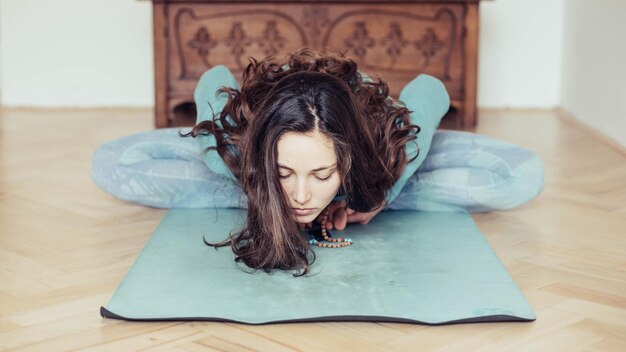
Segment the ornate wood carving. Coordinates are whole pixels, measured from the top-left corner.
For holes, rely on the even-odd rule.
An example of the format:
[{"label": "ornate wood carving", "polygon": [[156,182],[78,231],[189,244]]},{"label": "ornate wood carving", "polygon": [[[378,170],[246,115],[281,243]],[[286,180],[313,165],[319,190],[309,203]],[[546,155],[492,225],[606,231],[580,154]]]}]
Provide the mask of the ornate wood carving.
[{"label": "ornate wood carving", "polygon": [[344,40],[345,46],[351,49],[356,56],[362,60],[366,57],[368,49],[374,47],[376,41],[369,34],[365,22],[356,22],[355,25],[354,31],[352,32],[352,36]]},{"label": "ornate wood carving", "polygon": [[386,52],[392,60],[392,68],[396,62],[398,57],[402,55],[403,48],[409,44],[409,40],[404,39],[404,38],[400,23],[396,22],[391,22],[389,26],[389,30],[387,36],[381,39],[380,44],[386,48]]},{"label": "ornate wood carving", "polygon": [[[263,56],[276,55],[288,46],[289,39],[281,33],[295,30],[300,36],[301,43],[291,43],[295,47],[306,46],[309,40],[303,27],[308,28],[313,43],[323,47],[333,46],[331,41],[338,41],[367,68],[405,73],[407,68],[400,67],[398,60],[404,56],[409,57],[411,67],[410,71],[414,71],[414,56],[418,53],[410,51],[410,42],[421,57],[420,69],[425,70],[430,65],[432,58],[439,54],[444,56],[445,66],[443,74],[445,80],[452,79],[449,70],[451,53],[455,43],[458,21],[453,11],[445,7],[441,8],[432,17],[403,12],[375,9],[356,10],[344,12],[332,20],[328,17],[329,7],[317,5],[303,8],[301,25],[288,13],[276,10],[254,9],[201,16],[196,15],[193,9],[181,8],[175,15],[175,26],[174,31],[179,49],[178,54],[180,65],[179,79],[196,79],[187,74],[186,58],[182,49],[183,45],[195,49],[206,69],[213,67],[210,58],[212,52],[220,45],[230,48],[229,52],[234,58],[238,70],[243,70],[245,66],[241,59],[254,53],[247,50],[254,45]],[[245,16],[250,19],[245,23],[253,22],[254,18],[269,15],[282,20],[282,27],[276,19],[264,20],[264,27],[258,36],[251,35],[244,22],[233,19]],[[233,18],[228,36],[220,39],[211,27],[211,21],[220,18]],[[181,36],[181,25],[183,21],[198,26],[194,37],[186,40]],[[369,30],[369,23],[372,17],[376,18],[375,24],[386,23],[387,29],[386,34]],[[369,60],[369,53],[377,49],[382,50],[388,59],[386,63],[375,60]],[[432,23],[446,23],[447,33],[439,33]],[[350,35],[341,39],[343,33],[338,30],[345,26],[351,26]],[[317,44],[321,36],[321,43]],[[290,24],[290,29],[285,24]]]},{"label": "ornate wood carving", "polygon": [[[361,59],[365,67],[371,69],[400,72],[407,72],[405,68],[397,67],[398,59],[403,53],[409,63],[410,71],[415,71],[413,56],[417,53],[404,50],[411,41],[422,57],[421,69],[427,69],[433,56],[441,54],[445,63],[443,74],[445,80],[451,80],[450,67],[450,61],[456,41],[456,34],[458,30],[458,20],[453,11],[448,8],[444,7],[436,12],[434,16],[423,16],[404,12],[375,9],[358,10],[345,12],[332,21],[322,40],[322,47],[332,47],[336,37],[341,37],[341,27],[354,23],[351,36],[344,39],[343,43],[353,55]],[[385,36],[375,37],[368,28],[368,19],[376,17],[376,24],[383,22],[388,24],[389,30]],[[377,46],[382,47],[388,58],[388,64],[381,63],[377,60],[368,60],[368,53],[374,50]],[[447,34],[444,39],[432,25],[434,23],[441,24],[436,28],[442,28],[441,23],[446,24]],[[405,27],[422,29],[406,39],[404,33],[415,33],[415,30],[404,30]]]},{"label": "ornate wood carving", "polygon": [[[188,61],[191,58],[185,55],[185,47],[192,48],[204,64],[204,70],[212,67],[210,55],[222,47],[229,47],[229,52],[234,58],[239,70],[243,70],[245,66],[241,59],[250,56],[262,56],[275,55],[284,50],[290,44],[294,49],[309,45],[304,29],[294,18],[285,12],[265,9],[253,9],[227,12],[204,15],[197,15],[193,8],[182,7],[174,15],[174,26],[173,30],[176,43],[178,65],[180,69],[177,79],[197,79],[199,78],[188,73]],[[194,38],[185,38],[186,31],[181,30],[183,26],[197,27]],[[221,29],[218,24],[230,23],[230,29],[228,34],[221,37],[217,34]],[[246,29],[250,22],[257,26],[259,22],[264,24],[264,28],[258,31],[260,35],[253,35],[256,31]],[[282,33],[297,33],[298,42],[293,41],[289,44],[289,39],[284,36]],[[247,50],[254,46],[255,51]],[[246,18],[245,23],[239,19]]]},{"label": "ornate wood carving", "polygon": [[212,38],[206,27],[200,27],[196,33],[195,37],[186,44],[190,47],[197,50],[197,54],[201,57],[207,67],[213,66],[208,62],[208,57],[210,54],[210,49],[214,48],[217,44],[217,41]]},{"label": "ornate wood carving", "polygon": [[329,11],[328,7],[319,6],[313,5],[315,6],[305,7],[303,10],[303,18],[302,22],[304,27],[310,28],[309,32],[311,35],[312,43],[313,47],[320,47],[319,39],[325,29],[330,24],[330,20],[328,16]]},{"label": "ornate wood carving", "polygon": [[419,74],[426,73],[441,79],[450,93],[452,104],[462,117],[464,126],[474,126],[476,110],[476,80],[478,24],[478,0],[382,2],[365,0],[306,2],[286,1],[227,2],[207,0],[153,0],[155,36],[156,115],[168,115],[157,117],[157,126],[164,127],[177,118],[173,116],[176,105],[193,102],[193,89],[202,73],[217,64],[225,64],[238,78],[251,57],[259,59],[306,47],[344,52],[355,59],[364,72],[379,74],[388,81],[391,95],[397,97],[401,88]]}]

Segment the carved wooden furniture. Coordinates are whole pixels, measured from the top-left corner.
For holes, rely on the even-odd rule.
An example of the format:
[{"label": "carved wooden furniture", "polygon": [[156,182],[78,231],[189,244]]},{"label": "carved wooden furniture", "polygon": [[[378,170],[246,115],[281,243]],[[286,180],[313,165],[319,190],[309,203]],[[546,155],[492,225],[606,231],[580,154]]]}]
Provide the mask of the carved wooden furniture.
[{"label": "carved wooden furniture", "polygon": [[153,6],[156,105],[155,110],[155,127],[194,125],[195,121],[194,88],[201,74],[214,65],[225,64],[239,80],[250,56],[259,60],[269,55],[277,55],[304,47],[342,51],[357,61],[361,70],[371,75],[379,74],[389,82],[392,96],[397,97],[401,88],[420,73],[427,73],[442,80],[450,93],[452,104],[451,113],[458,127],[471,128],[476,124],[476,83],[478,32],[478,0],[466,0],[360,1],[243,1],[233,0],[226,2],[206,0],[152,0]]}]

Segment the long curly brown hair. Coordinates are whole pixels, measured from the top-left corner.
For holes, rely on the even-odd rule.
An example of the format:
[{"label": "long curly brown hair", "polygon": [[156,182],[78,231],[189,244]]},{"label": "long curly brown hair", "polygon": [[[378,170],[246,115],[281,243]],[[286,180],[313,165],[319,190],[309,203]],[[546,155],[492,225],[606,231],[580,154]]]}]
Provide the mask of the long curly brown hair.
[{"label": "long curly brown hair", "polygon": [[360,212],[373,211],[384,205],[387,193],[410,161],[405,152],[405,145],[416,140],[420,127],[411,123],[410,112],[402,103],[389,98],[389,85],[381,78],[372,79],[359,72],[355,61],[338,52],[319,52],[305,47],[280,58],[273,56],[258,61],[252,57],[243,74],[243,79],[240,89],[221,87],[217,94],[227,94],[228,98],[223,110],[215,113],[212,119],[199,122],[183,137],[213,134],[217,144],[204,152],[216,150],[234,176],[247,197],[247,218],[243,227],[221,242],[208,245],[218,247],[230,245],[238,262],[242,261],[253,270],[261,269],[268,273],[275,269],[305,269],[293,276],[305,276],[316,257],[294,218],[290,200],[280,183],[277,162],[277,144],[280,137],[286,132],[307,133],[317,130],[334,142],[341,182],[340,192],[345,196],[348,206]]}]

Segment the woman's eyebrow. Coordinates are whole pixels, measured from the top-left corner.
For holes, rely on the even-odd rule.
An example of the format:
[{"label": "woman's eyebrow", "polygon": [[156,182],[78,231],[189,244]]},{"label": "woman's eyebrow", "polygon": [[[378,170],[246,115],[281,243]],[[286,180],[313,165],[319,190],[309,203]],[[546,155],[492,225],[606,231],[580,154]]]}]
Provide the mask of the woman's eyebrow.
[{"label": "woman's eyebrow", "polygon": [[[335,162],[335,164],[327,166],[325,166],[311,170],[314,172],[324,170],[332,167],[338,164],[336,164]],[[294,170],[286,166],[279,164],[277,165],[281,168],[287,169],[293,171],[295,171]]]}]

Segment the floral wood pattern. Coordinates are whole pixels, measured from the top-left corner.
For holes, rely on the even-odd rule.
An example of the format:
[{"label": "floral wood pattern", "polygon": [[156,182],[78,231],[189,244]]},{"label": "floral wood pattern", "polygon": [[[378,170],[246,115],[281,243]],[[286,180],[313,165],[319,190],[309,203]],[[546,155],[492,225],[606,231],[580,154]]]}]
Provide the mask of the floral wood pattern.
[{"label": "floral wood pattern", "polygon": [[383,78],[389,83],[390,95],[397,98],[402,88],[419,74],[429,74],[443,81],[451,97],[451,113],[464,128],[476,125],[477,52],[478,48],[478,0],[412,0],[388,2],[376,2],[364,0],[306,2],[281,0],[247,2],[236,0],[229,2],[214,0],[152,0],[155,50],[155,123],[158,128],[189,123],[194,112],[193,90],[200,76],[214,65],[226,65],[236,77],[241,77],[242,72],[253,57],[258,60],[270,55],[281,56],[287,52],[305,47],[342,52],[356,60],[361,70],[369,74]]},{"label": "floral wood pattern", "polygon": [[[301,20],[297,20],[285,12],[275,10],[253,9],[235,12],[201,16],[196,15],[193,9],[181,8],[175,16],[175,26],[174,31],[177,38],[180,67],[179,79],[195,79],[199,77],[187,75],[187,58],[183,52],[183,47],[195,49],[195,54],[200,58],[206,69],[213,66],[210,57],[216,47],[221,46],[230,48],[229,52],[235,59],[238,71],[245,68],[242,58],[260,53],[264,56],[276,55],[289,47],[297,48],[306,45],[311,41],[315,46],[330,47],[333,40],[342,42],[343,46],[367,68],[372,69],[395,71],[406,71],[406,69],[398,67],[398,59],[405,55],[413,55],[409,50],[411,46],[418,50],[422,58],[420,67],[424,69],[428,67],[433,57],[442,53],[445,62],[444,79],[450,80],[449,64],[455,39],[457,21],[455,13],[446,8],[441,8],[433,17],[375,9],[360,10],[345,12],[332,20],[328,18],[329,9],[323,5],[303,8]],[[274,18],[264,21],[264,27],[257,36],[251,35],[259,30],[248,29],[243,21],[232,21],[228,36],[220,38],[210,24],[217,18],[235,18],[243,15],[254,18],[260,16]],[[376,37],[369,28],[368,20],[375,15],[379,21],[387,24],[387,32]],[[388,58],[387,64],[368,59],[368,54],[375,49],[382,49]],[[198,26],[192,38],[183,38],[180,28],[183,21],[188,25]],[[449,26],[445,38],[432,27],[424,24],[445,21]],[[337,35],[337,29],[350,24],[353,28],[350,36]],[[296,42],[283,34],[295,32],[300,34]],[[421,31],[410,30],[411,27],[421,29]],[[311,40],[306,35],[308,29]],[[253,50],[249,50],[252,46],[256,46]]]}]

